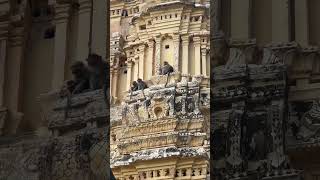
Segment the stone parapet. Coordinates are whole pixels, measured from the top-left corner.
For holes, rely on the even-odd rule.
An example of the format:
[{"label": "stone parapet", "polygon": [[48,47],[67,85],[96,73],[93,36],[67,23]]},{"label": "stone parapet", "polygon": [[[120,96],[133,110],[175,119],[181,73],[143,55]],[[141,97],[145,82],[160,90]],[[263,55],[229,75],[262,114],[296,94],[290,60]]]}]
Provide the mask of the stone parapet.
[{"label": "stone parapet", "polygon": [[103,90],[98,90],[94,91],[91,91],[75,95],[69,98],[59,98],[58,92],[54,92],[47,94],[43,94],[40,99],[44,121],[47,123],[49,130],[51,130],[54,135],[59,135],[55,133],[64,133],[72,130],[79,129],[87,127],[100,127],[106,125],[107,121],[107,116],[109,115],[104,97]]}]

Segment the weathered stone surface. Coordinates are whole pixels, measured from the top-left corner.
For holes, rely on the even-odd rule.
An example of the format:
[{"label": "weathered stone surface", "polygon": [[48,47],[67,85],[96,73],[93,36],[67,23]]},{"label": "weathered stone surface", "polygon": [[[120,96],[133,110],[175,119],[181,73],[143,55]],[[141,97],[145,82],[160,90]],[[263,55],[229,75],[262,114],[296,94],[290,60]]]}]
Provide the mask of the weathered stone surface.
[{"label": "weathered stone surface", "polygon": [[287,55],[292,53],[296,46],[291,44],[275,44],[264,47],[262,56],[254,56],[259,50],[254,43],[245,43],[230,41],[229,58],[224,65],[213,68],[212,101],[212,106],[213,112],[211,126],[212,145],[215,153],[211,155],[214,160],[211,165],[212,171],[217,179],[300,179],[300,171],[292,170],[288,157],[285,151],[285,137],[286,131],[284,128],[286,125],[286,94],[288,82],[286,77],[287,69],[285,62],[293,56]]}]

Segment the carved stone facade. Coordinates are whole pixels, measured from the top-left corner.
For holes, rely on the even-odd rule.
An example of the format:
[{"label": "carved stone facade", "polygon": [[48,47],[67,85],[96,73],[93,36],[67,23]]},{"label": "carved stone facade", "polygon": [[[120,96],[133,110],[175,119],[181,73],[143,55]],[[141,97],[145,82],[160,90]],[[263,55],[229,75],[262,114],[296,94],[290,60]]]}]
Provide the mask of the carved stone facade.
[{"label": "carved stone facade", "polygon": [[213,78],[211,100],[212,104],[211,141],[212,156],[211,170],[216,180],[239,179],[303,179],[310,180],[319,179],[318,136],[318,123],[319,103],[318,99],[319,91],[318,70],[319,52],[318,47],[312,46],[320,44],[319,38],[312,32],[319,28],[319,24],[315,24],[315,9],[319,8],[319,4],[309,0],[295,1],[282,0],[278,1],[271,1],[245,0],[241,1],[231,0],[216,0],[211,2],[216,7],[212,13],[214,25],[211,30],[212,68],[211,74]]},{"label": "carved stone facade", "polygon": [[[90,48],[92,53],[97,53],[105,58],[109,56],[106,52],[106,5],[104,1],[96,1],[92,4],[90,0],[11,0],[0,0],[0,138],[0,179],[33,180],[96,180],[109,179],[109,149],[109,136],[107,118],[109,114],[104,93],[101,89],[74,95],[69,98],[61,98],[58,92],[65,80],[70,79],[71,73],[69,66],[76,60],[83,61],[87,58]],[[95,36],[90,38],[90,25]],[[91,11],[93,18],[90,22]]]},{"label": "carved stone facade", "polygon": [[[130,1],[115,0],[111,2],[111,29],[111,43],[114,47],[111,56],[111,72],[112,70],[111,87],[112,104],[111,111],[111,166],[116,179],[124,180],[129,179],[209,179],[209,109],[210,105],[209,70],[209,5],[209,1],[166,1],[162,0],[150,1],[140,1],[136,0]],[[148,84],[148,89],[129,92],[133,82],[139,78]],[[174,72],[169,75],[160,75],[160,70],[165,60],[173,67]]]}]

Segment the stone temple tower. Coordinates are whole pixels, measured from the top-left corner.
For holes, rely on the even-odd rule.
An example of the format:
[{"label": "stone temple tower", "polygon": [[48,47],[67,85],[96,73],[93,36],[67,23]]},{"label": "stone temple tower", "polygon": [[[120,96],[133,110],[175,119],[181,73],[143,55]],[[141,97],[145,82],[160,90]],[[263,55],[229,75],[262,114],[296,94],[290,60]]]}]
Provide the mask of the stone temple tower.
[{"label": "stone temple tower", "polygon": [[[194,1],[182,0],[175,1],[167,0],[113,0],[111,4],[110,14],[111,18],[110,25],[111,52],[110,56],[111,118],[111,163],[112,169],[116,179],[126,180],[131,179],[209,179],[209,106],[210,102],[209,77],[210,64],[209,57],[210,50],[209,37],[209,1],[198,0]],[[140,78],[147,84],[148,88],[129,91],[135,81]],[[174,72],[164,75],[160,72],[165,61],[174,68]]]}]

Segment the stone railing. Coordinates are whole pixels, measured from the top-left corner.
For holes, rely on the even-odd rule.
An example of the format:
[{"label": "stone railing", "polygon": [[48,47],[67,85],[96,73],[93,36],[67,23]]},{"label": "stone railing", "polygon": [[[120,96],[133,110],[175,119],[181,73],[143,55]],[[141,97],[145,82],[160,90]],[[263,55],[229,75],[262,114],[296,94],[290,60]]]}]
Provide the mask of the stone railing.
[{"label": "stone railing", "polygon": [[53,92],[46,94],[41,95],[39,99],[40,99],[43,121],[44,124],[46,124],[51,133],[56,136],[62,133],[86,127],[96,128],[104,126],[107,122],[108,112],[107,106],[104,97],[103,90],[95,90],[97,91],[92,91],[74,95],[68,99],[69,98],[60,98],[58,92]]}]

